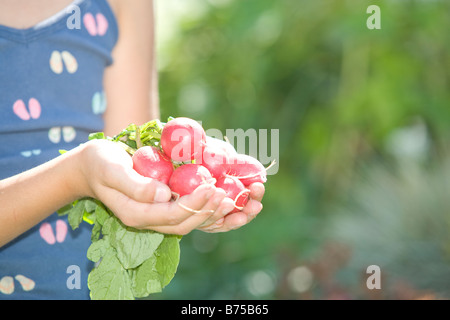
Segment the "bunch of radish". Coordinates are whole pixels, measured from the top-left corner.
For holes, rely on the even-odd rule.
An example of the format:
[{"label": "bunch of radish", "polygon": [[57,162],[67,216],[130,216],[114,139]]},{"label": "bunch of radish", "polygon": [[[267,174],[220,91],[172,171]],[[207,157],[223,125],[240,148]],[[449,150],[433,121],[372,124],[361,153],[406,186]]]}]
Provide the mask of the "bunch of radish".
[{"label": "bunch of radish", "polygon": [[162,129],[159,147],[151,146],[145,146],[138,149],[133,155],[133,168],[141,175],[152,178],[167,184],[176,198],[192,193],[196,188],[203,184],[212,184],[226,192],[226,196],[234,201],[235,208],[233,212],[240,212],[248,201],[250,193],[249,186],[256,182],[265,183],[267,179],[266,174],[266,169],[256,158],[243,154],[238,154],[232,145],[227,142],[207,136],[202,126],[195,120],[183,117],[171,119]]}]

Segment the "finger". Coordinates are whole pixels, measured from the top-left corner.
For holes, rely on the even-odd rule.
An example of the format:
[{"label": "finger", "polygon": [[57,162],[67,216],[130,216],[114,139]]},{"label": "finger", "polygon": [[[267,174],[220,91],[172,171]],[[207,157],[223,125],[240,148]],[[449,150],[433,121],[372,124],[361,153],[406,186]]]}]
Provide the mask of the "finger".
[{"label": "finger", "polygon": [[214,232],[226,232],[231,230],[235,230],[247,224],[255,218],[261,211],[263,207],[260,202],[252,199],[250,200],[243,209],[242,211],[226,215],[224,218],[216,220],[216,222],[212,224],[203,226],[199,229],[205,232],[213,233]]},{"label": "finger", "polygon": [[[187,219],[197,214],[197,217],[207,216],[207,217],[211,216],[214,212],[204,207],[209,200],[215,193],[216,189],[213,185],[206,184],[200,186],[191,193],[169,203],[155,203],[152,205],[150,210],[136,211],[136,217],[138,218],[140,228],[156,230],[152,227],[158,226],[163,227],[165,226],[172,230],[176,228]],[[168,229],[164,228],[160,230]]]},{"label": "finger", "polygon": [[260,202],[261,202],[265,192],[265,188],[263,184],[258,182],[252,184],[248,187],[250,191],[250,197]]},{"label": "finger", "polygon": [[[231,213],[235,208],[235,202],[231,199],[227,197],[226,196],[217,210],[220,214],[214,223],[223,218],[227,215]],[[209,224],[204,224],[207,225]]]},{"label": "finger", "polygon": [[210,233],[214,233],[225,232],[228,230],[224,230],[223,227],[225,219],[225,217],[222,218],[218,220],[214,223],[210,225],[201,227],[199,228],[198,229],[204,232]]},{"label": "finger", "polygon": [[204,210],[204,206],[208,203],[209,199],[213,198],[217,190],[214,185],[208,184],[203,184],[196,188],[191,194],[183,196],[175,201],[179,208],[175,208],[178,210],[184,210],[191,213],[196,213]]},{"label": "finger", "polygon": [[215,208],[210,208],[215,211],[213,215],[200,226],[200,227],[204,227],[213,224],[218,220],[222,218],[227,214],[234,210],[234,204],[233,200],[227,197],[225,191],[222,189],[218,188],[214,197],[212,200],[212,204]]},{"label": "finger", "polygon": [[249,221],[253,219],[256,215],[262,211],[263,207],[262,203],[256,200],[252,199],[250,199],[242,210],[242,212],[248,215],[250,220]]},{"label": "finger", "polygon": [[168,202],[171,198],[171,192],[168,186],[157,180],[145,177],[137,173],[133,168],[124,166],[118,166],[109,171],[107,183],[110,188],[115,189],[130,198],[138,202],[146,203],[157,202]]},{"label": "finger", "polygon": [[199,212],[195,213],[179,224],[172,226],[161,226],[153,227],[150,229],[166,234],[185,235],[196,229],[208,219],[208,218],[214,213],[208,210],[199,210]]},{"label": "finger", "polygon": [[[225,197],[225,192],[218,188],[213,188],[214,192],[210,199],[206,203],[204,206],[195,210],[194,214],[175,226],[163,226],[159,228],[160,232],[167,233],[172,233],[182,235],[186,234],[210,221],[208,224],[214,223],[218,219],[222,218],[225,213],[223,211],[225,210],[217,210],[220,208]],[[186,203],[185,203],[180,207],[185,210]],[[191,210],[189,207],[189,211]]]},{"label": "finger", "polygon": [[155,230],[154,226],[168,226],[173,227],[177,226],[197,212],[198,212],[200,217],[203,213],[208,217],[214,212],[202,210],[208,201],[213,195],[216,188],[211,185],[202,185],[195,190],[192,194],[184,196],[177,200],[165,203],[157,203],[149,204],[130,201],[128,205],[132,216],[130,223],[135,227]]},{"label": "finger", "polygon": [[151,223],[161,223],[164,221],[164,213],[168,213],[171,202],[161,203],[145,203],[137,201],[118,190],[105,186],[101,186],[99,192],[100,196],[98,197],[125,225],[136,228],[141,228]]},{"label": "finger", "polygon": [[237,212],[235,212],[228,215],[224,217],[224,220],[222,224],[219,228],[216,228],[214,232],[227,232],[233,230],[235,230],[247,224],[248,219],[247,218],[247,214],[246,214],[241,211]]}]

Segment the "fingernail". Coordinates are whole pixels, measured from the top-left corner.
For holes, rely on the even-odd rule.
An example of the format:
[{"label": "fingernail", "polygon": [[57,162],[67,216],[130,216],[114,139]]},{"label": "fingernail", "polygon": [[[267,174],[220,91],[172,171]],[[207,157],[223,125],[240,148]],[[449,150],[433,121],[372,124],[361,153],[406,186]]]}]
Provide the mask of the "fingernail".
[{"label": "fingernail", "polygon": [[170,197],[169,193],[168,192],[165,188],[158,187],[155,192],[154,201],[157,202],[167,202]]}]

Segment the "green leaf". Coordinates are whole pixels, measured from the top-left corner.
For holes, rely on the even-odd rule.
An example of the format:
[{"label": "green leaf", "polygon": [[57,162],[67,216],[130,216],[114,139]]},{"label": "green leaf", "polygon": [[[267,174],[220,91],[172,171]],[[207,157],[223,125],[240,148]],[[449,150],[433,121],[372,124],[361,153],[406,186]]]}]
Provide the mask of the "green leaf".
[{"label": "green leaf", "polygon": [[76,202],[75,206],[73,208],[69,213],[68,217],[68,221],[73,230],[77,229],[82,221],[85,210],[85,202],[82,200]]},{"label": "green leaf", "polygon": [[111,234],[112,225],[115,220],[114,216],[110,216],[109,218],[104,221],[102,229],[102,234],[106,236]]},{"label": "green leaf", "polygon": [[91,241],[94,242],[98,241],[100,238],[102,227],[101,223],[95,222],[91,232]]},{"label": "green leaf", "polygon": [[81,200],[84,201],[85,205],[85,211],[88,213],[94,213],[98,205],[98,203],[93,199],[88,198],[86,199]]},{"label": "green leaf", "polygon": [[88,286],[90,290],[90,295],[92,300],[133,300],[134,296],[131,287],[131,281],[128,272],[122,266],[117,258],[113,249],[108,250],[97,268],[93,269],[88,276]]},{"label": "green leaf", "polygon": [[69,204],[63,207],[58,210],[57,211],[57,212],[59,216],[63,216],[69,214],[70,212],[73,208],[74,207],[72,203],[70,204]]},{"label": "green leaf", "polygon": [[110,244],[116,249],[118,258],[124,268],[128,269],[135,268],[151,257],[160,244],[164,240],[164,235],[150,230],[139,230],[125,226],[115,217],[111,217],[108,221],[112,219],[108,232]]},{"label": "green leaf", "polygon": [[94,221],[94,225],[92,229],[91,238],[92,242],[93,242],[97,241],[100,237],[102,231],[102,227],[105,222],[110,216],[110,215],[107,210],[102,203],[99,203],[95,209],[95,212],[90,216],[92,217],[93,215]]},{"label": "green leaf", "polygon": [[157,271],[160,276],[161,287],[163,288],[170,283],[174,276],[177,270],[179,264],[180,256],[180,248],[179,243],[181,239],[181,236],[171,235],[165,235],[164,239],[159,247],[155,253],[157,257],[156,266],[155,266]]},{"label": "green leaf", "polygon": [[134,150],[138,149],[137,148],[137,144],[136,141],[131,140],[127,140],[129,141],[126,141],[126,145],[129,147],[130,147]]},{"label": "green leaf", "polygon": [[179,244],[181,237],[172,235],[165,235],[163,240],[158,248],[151,257],[144,262],[144,263],[130,273],[131,276],[133,292],[135,296],[141,298],[157,292],[161,292],[164,287],[169,284],[176,272],[179,262],[180,253]]},{"label": "green leaf", "polygon": [[105,254],[110,247],[109,243],[108,243],[107,239],[104,238],[92,243],[88,249],[87,254],[87,258],[92,261],[94,262],[98,262]]},{"label": "green leaf", "polygon": [[103,225],[106,220],[110,217],[110,215],[103,205],[98,205],[95,210],[95,214],[96,222],[97,222],[102,225]]},{"label": "green leaf", "polygon": [[141,298],[146,297],[152,293],[161,292],[162,288],[160,277],[156,269],[156,257],[157,256],[153,255],[137,268],[131,271],[132,290],[135,297]]},{"label": "green leaf", "polygon": [[88,140],[89,138],[89,140],[102,139],[106,139],[106,137],[104,133],[102,132],[96,132],[98,133],[93,133],[89,134]]}]

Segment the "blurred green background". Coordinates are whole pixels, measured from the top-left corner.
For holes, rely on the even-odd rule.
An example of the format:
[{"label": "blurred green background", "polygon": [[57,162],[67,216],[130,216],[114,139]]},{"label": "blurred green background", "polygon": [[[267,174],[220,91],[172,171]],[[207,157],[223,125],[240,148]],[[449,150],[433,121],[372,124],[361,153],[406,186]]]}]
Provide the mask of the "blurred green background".
[{"label": "blurred green background", "polygon": [[[258,0],[156,0],[160,96],[162,119],[172,116],[186,116],[202,121],[205,129],[279,129],[279,172],[268,177],[263,212],[250,224],[232,232],[221,234],[209,234],[196,231],[184,237],[181,243],[181,261],[175,278],[163,293],[151,297],[158,299],[449,299],[450,295],[450,157],[448,146],[450,131],[450,1]],[[379,265],[382,278],[380,290],[368,290],[366,268],[371,265]],[[369,30],[365,24],[370,15],[365,11],[373,3],[381,8],[381,30]]]}]

